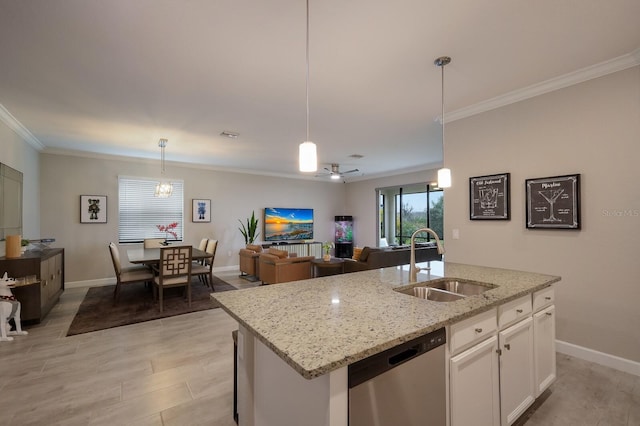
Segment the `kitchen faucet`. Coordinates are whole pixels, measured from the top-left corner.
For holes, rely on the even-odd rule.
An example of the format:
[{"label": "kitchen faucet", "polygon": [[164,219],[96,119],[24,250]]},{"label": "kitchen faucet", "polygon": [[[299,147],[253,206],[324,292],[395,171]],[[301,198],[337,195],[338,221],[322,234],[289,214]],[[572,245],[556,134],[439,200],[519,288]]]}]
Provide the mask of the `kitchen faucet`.
[{"label": "kitchen faucet", "polygon": [[[410,242],[410,282],[417,282],[417,275],[418,271],[422,269],[416,265],[415,256],[415,238],[418,233],[422,232],[426,232],[430,234],[434,237],[436,241],[437,249],[438,254],[442,255],[445,251],[438,236],[436,232],[429,228],[422,228],[417,230],[412,234]],[[428,267],[423,269],[427,270],[431,268]]]}]

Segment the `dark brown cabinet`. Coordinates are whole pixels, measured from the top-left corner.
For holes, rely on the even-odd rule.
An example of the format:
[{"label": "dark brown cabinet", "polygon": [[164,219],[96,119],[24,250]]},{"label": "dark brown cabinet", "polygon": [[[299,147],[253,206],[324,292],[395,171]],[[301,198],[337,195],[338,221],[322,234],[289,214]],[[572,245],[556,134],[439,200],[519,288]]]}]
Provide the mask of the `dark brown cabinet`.
[{"label": "dark brown cabinet", "polygon": [[28,251],[18,258],[12,258],[0,257],[0,276],[7,272],[9,277],[16,278],[36,276],[36,281],[30,284],[18,286],[12,289],[13,293],[22,304],[21,317],[21,322],[40,322],[57,302],[64,289],[64,249],[56,248],[40,251]]}]

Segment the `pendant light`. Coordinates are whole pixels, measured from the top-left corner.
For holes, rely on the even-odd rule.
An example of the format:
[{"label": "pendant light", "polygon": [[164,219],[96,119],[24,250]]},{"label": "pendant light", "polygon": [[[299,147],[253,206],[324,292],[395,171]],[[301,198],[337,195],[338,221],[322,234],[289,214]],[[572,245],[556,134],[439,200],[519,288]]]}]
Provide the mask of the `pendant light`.
[{"label": "pendant light", "polygon": [[441,67],[441,76],[442,83],[441,87],[442,93],[441,101],[442,111],[441,119],[442,131],[442,157],[443,167],[438,170],[438,186],[441,188],[448,188],[452,186],[451,177],[451,170],[445,167],[445,125],[444,102],[444,67],[451,62],[451,58],[447,56],[438,57],[434,62],[435,65]]},{"label": "pendant light", "polygon": [[[171,196],[173,189],[173,185],[169,182],[164,182],[161,178],[161,181],[157,183],[154,196],[158,198],[167,198]],[[168,140],[166,139],[160,139],[158,145],[161,149],[161,176],[164,176],[165,166],[165,150]]]},{"label": "pendant light", "polygon": [[307,0],[306,3],[306,140],[299,145],[299,170],[302,172],[317,172],[317,155],[316,144],[310,141],[309,132],[309,0]]}]

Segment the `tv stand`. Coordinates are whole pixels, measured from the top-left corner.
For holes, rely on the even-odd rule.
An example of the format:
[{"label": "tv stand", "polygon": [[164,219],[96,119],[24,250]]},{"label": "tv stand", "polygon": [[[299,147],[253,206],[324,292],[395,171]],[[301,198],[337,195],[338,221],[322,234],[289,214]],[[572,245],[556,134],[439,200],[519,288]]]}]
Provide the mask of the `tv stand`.
[{"label": "tv stand", "polygon": [[290,253],[294,253],[298,256],[313,256],[317,258],[322,257],[322,242],[283,242],[266,242],[261,245],[265,249],[272,247],[277,248],[288,251]]}]

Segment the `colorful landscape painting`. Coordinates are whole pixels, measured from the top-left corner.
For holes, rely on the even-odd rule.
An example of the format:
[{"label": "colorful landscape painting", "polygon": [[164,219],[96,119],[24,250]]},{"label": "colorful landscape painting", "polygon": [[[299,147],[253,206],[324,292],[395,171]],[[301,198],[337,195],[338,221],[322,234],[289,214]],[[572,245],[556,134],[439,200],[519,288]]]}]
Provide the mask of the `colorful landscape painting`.
[{"label": "colorful landscape painting", "polygon": [[264,235],[265,241],[309,240],[313,238],[313,209],[297,208],[264,208]]}]

